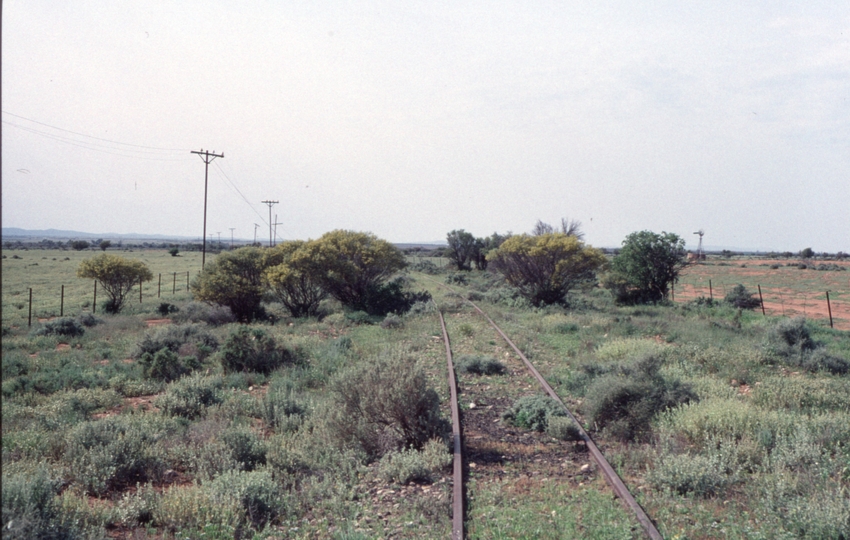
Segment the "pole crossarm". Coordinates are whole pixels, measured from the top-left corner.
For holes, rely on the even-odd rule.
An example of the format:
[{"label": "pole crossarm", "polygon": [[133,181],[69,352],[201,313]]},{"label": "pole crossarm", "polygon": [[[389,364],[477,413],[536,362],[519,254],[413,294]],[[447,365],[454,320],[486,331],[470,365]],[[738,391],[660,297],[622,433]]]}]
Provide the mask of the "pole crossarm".
[{"label": "pole crossarm", "polygon": [[203,233],[202,240],[203,238],[202,259],[202,271],[205,265],[206,239],[207,208],[208,178],[208,168],[210,163],[216,158],[224,158],[224,154],[217,154],[214,152],[205,151],[202,149],[199,151],[191,151],[191,153],[199,155],[205,164],[205,180],[204,203],[204,214]]}]

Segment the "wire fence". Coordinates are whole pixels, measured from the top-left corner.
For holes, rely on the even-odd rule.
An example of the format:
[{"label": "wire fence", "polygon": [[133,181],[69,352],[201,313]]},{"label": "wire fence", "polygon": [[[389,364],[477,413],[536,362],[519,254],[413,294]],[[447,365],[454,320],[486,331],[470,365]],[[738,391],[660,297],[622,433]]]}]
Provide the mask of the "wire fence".
[{"label": "wire fence", "polygon": [[[812,319],[820,319],[833,328],[850,330],[850,304],[833,292],[832,297],[829,290],[812,291],[791,290],[785,287],[763,286],[757,282],[754,290],[749,291],[758,297],[762,314],[766,316],[778,316],[791,317],[802,316]],[[717,301],[722,300],[734,288],[739,285],[741,281],[717,281],[709,279],[704,283],[677,283],[672,290],[672,299],[676,302],[686,302],[701,298]]]},{"label": "wire fence", "polygon": [[[37,322],[58,316],[63,318],[66,314],[66,288],[63,283],[57,290],[48,291],[43,288],[35,295],[33,286],[27,288],[26,304],[20,301],[14,303],[13,307],[20,309],[27,307],[26,326],[32,326],[34,317]],[[190,271],[183,272],[159,273],[153,283],[140,281],[127,295],[127,303],[135,302],[137,290],[139,305],[153,298],[159,299],[168,294],[172,296],[188,292],[190,287]],[[90,290],[91,301],[82,298],[78,287],[69,311],[77,311],[74,315],[85,312],[97,313],[98,283],[95,279],[92,283]],[[101,287],[101,298],[104,292]],[[166,279],[163,281],[164,274]]]}]

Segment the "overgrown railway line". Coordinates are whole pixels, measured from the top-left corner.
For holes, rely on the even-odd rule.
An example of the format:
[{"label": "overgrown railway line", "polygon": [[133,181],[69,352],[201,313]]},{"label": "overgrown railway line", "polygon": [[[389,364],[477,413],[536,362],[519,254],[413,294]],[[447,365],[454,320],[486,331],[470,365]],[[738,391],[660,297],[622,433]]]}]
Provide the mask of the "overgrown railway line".
[{"label": "overgrown railway line", "polygon": [[[663,538],[652,521],[630,492],[593,440],[562,400],[525,355],[496,323],[479,307],[471,301],[465,300],[486,320],[523,362],[528,370],[550,397],[559,403],[578,428],[580,435],[588,450],[614,492],[626,507],[636,518],[644,530],[648,538],[659,540]],[[464,502],[462,440],[457,387],[452,355],[451,343],[442,311],[439,315],[446,351],[449,379],[453,428],[454,471],[453,476],[453,513],[452,540],[464,538]],[[450,289],[441,283],[431,280],[441,286]]]}]

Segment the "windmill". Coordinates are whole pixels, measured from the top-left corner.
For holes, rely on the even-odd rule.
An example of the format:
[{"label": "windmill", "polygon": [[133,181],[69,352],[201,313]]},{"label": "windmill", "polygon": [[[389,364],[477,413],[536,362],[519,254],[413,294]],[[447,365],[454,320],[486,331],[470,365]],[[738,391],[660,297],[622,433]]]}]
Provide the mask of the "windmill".
[{"label": "windmill", "polygon": [[697,250],[697,260],[705,260],[705,255],[703,252],[703,242],[704,230],[700,229],[699,231],[692,233],[699,235],[699,242]]}]

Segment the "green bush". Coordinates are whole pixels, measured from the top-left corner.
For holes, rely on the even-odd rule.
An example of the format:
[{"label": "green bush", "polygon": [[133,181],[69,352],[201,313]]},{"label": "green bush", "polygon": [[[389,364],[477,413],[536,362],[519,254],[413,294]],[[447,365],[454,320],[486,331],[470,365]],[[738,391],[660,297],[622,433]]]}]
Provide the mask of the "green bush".
[{"label": "green bush", "polygon": [[278,346],[273,338],[262,329],[245,326],[240,326],[233,331],[224,343],[220,353],[221,362],[225,373],[252,371],[267,374],[284,365],[295,361],[295,355],[287,349]]},{"label": "green bush", "polygon": [[54,540],[73,539],[76,535],[59,518],[59,509],[54,499],[59,487],[59,482],[51,478],[42,469],[34,474],[3,474],[2,501],[2,535],[4,539],[15,540],[29,540],[33,539]]},{"label": "green bush", "polygon": [[160,327],[148,332],[137,344],[132,354],[133,359],[141,359],[145,354],[156,355],[160,350],[165,349],[171,352],[185,356],[195,356],[200,362],[220,347],[217,338],[206,330],[202,324],[188,324],[186,325],[169,325]]},{"label": "green bush", "polygon": [[650,353],[618,365],[602,367],[596,372],[603,375],[593,381],[588,387],[583,408],[590,424],[600,429],[605,429],[614,437],[624,442],[648,436],[650,429],[650,422],[657,413],[684,403],[698,399],[689,386],[677,380],[663,378],[659,372],[662,361],[660,356]]},{"label": "green bush", "polygon": [[427,260],[423,260],[418,262],[411,265],[410,268],[411,270],[420,272],[431,275],[439,274],[441,270],[431,261]]},{"label": "green bush", "polygon": [[209,377],[196,374],[184,378],[169,385],[165,393],[155,400],[154,405],[160,408],[164,414],[183,417],[193,419],[203,415],[207,407],[221,403],[223,399],[221,395],[222,381],[220,377]]},{"label": "green bush", "polygon": [[393,313],[389,313],[385,318],[380,324],[381,328],[388,329],[395,329],[403,327],[403,322],[401,318],[397,315]]},{"label": "green bush", "polygon": [[282,490],[268,470],[256,471],[229,471],[219,476],[210,483],[210,489],[215,498],[224,502],[233,501],[238,503],[249,522],[256,528],[260,528],[272,521],[285,511],[285,503]]},{"label": "green bush", "polygon": [[46,323],[35,331],[33,335],[44,336],[52,335],[74,337],[82,336],[85,332],[84,327],[78,322],[71,318],[61,318]]},{"label": "green bush", "polygon": [[271,428],[283,432],[294,431],[299,428],[308,412],[307,407],[303,404],[294,398],[292,392],[280,389],[274,390],[270,389],[267,393],[260,401],[258,405],[260,416],[266,425]]},{"label": "green bush", "polygon": [[566,416],[564,409],[559,403],[550,397],[545,395],[535,395],[521,397],[509,408],[502,415],[502,419],[507,422],[515,426],[541,432],[546,431],[550,418],[557,416]]},{"label": "green bush", "polygon": [[81,314],[77,316],[77,321],[82,325],[89,328],[93,327],[104,322],[102,319],[98,318],[91,313],[86,312]]},{"label": "green bush", "polygon": [[102,496],[108,492],[151,479],[157,475],[162,465],[151,451],[152,438],[150,433],[137,424],[130,423],[122,417],[110,417],[101,420],[86,422],[77,426],[69,433],[67,448],[64,458],[68,463],[77,483],[87,492],[93,495]]},{"label": "green bush", "polygon": [[452,285],[468,285],[468,280],[467,275],[463,273],[450,273],[445,280],[446,283]]},{"label": "green bush", "polygon": [[467,373],[478,375],[498,375],[506,373],[506,366],[494,358],[477,356],[466,355],[459,358],[456,364],[458,372]]},{"label": "green bush", "polygon": [[143,354],[139,360],[143,375],[146,377],[165,382],[170,382],[183,376],[200,367],[199,361],[194,357],[178,357],[178,355],[167,348],[163,348],[153,354],[147,352]]},{"label": "green bush", "polygon": [[720,455],[715,453],[710,456],[683,454],[664,456],[649,473],[649,482],[658,489],[669,489],[681,495],[692,494],[701,497],[707,497],[722,493],[734,480],[734,476],[729,476],[727,468],[722,460]]},{"label": "green bush", "polygon": [[217,305],[213,306],[199,302],[191,302],[173,315],[173,321],[180,323],[206,323],[212,326],[219,326],[237,321],[229,307]]},{"label": "green bush", "polygon": [[261,304],[263,299],[264,291],[263,275],[265,270],[265,259],[263,250],[256,247],[244,247],[234,251],[221,253],[213,262],[207,264],[203,271],[190,285],[193,296],[197,300],[227,306],[239,322],[248,323],[258,318],[263,319],[265,314]]},{"label": "green bush", "polygon": [[173,304],[167,302],[163,302],[158,306],[157,311],[160,315],[164,317],[179,311],[179,308]]},{"label": "green bush", "polygon": [[432,439],[425,444],[422,450],[404,449],[388,453],[380,460],[379,467],[380,474],[387,480],[401,484],[408,484],[412,482],[429,483],[433,481],[435,475],[453,463],[453,454],[448,452],[445,442],[440,439]]},{"label": "green bush", "polygon": [[220,437],[225,446],[230,452],[233,459],[240,464],[240,470],[251,471],[266,463],[267,446],[252,430],[246,427],[231,427],[221,433]]},{"label": "green bush", "polygon": [[580,429],[572,419],[566,416],[549,416],[548,423],[545,432],[552,437],[564,441],[579,441],[583,440]]},{"label": "green bush", "polygon": [[342,445],[352,445],[361,449],[371,458],[379,457],[390,451],[405,448],[420,449],[431,438],[443,436],[448,430],[448,424],[440,415],[439,395],[428,385],[427,377],[408,353],[396,350],[388,350],[374,358],[338,375],[330,384],[332,404],[331,414],[328,423],[332,433]]},{"label": "green bush", "polygon": [[756,294],[749,292],[744,285],[738,284],[729,291],[724,298],[724,301],[739,309],[754,309],[761,306],[761,301],[753,295]]},{"label": "green bush", "polygon": [[799,317],[792,319],[782,320],[769,330],[762,347],[770,359],[778,359],[787,364],[813,372],[824,371],[840,375],[850,372],[850,362],[842,358],[832,356],[822,349],[822,345],[811,337],[805,318]]}]

